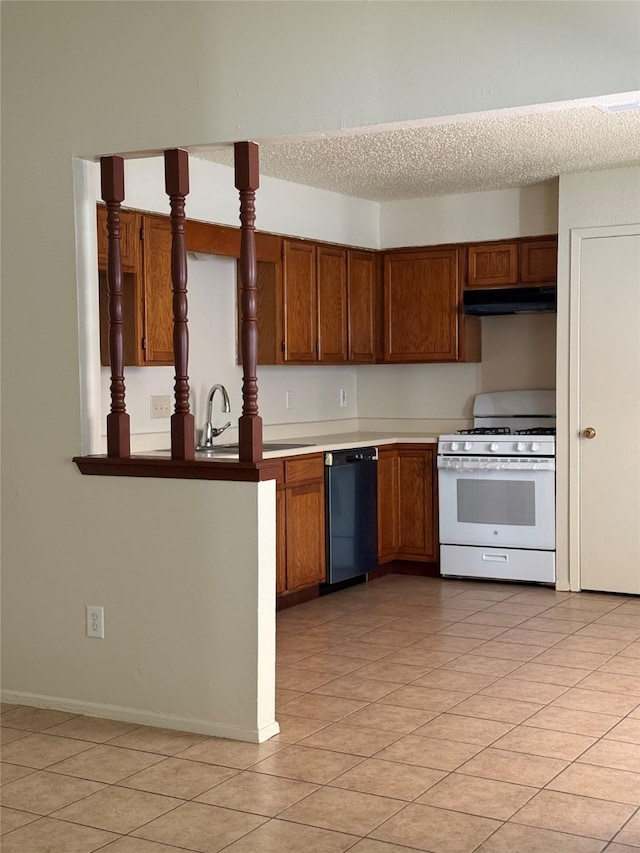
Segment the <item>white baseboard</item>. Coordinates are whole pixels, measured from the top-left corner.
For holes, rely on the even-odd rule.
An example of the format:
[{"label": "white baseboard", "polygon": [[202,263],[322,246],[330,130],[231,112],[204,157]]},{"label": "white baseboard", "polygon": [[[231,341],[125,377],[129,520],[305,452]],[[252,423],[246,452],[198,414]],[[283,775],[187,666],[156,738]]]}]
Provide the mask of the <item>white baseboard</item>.
[{"label": "white baseboard", "polygon": [[187,717],[181,717],[122,706],[88,702],[17,691],[3,690],[1,695],[2,701],[12,704],[50,709],[89,716],[201,734],[255,743],[262,743],[280,732],[279,724],[275,720],[269,724],[255,729],[242,727],[226,723]]}]

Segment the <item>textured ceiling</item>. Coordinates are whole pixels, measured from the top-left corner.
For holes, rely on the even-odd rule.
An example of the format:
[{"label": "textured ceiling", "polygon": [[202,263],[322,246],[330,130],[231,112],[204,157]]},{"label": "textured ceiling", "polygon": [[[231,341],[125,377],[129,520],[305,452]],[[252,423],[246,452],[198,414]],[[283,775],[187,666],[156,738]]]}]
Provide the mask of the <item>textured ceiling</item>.
[{"label": "textured ceiling", "polygon": [[[640,164],[640,110],[609,113],[594,105],[564,109],[531,108],[527,114],[494,114],[404,125],[292,138],[260,140],[260,174],[349,195],[380,201],[489,190],[534,184],[566,173]],[[230,165],[233,161],[232,147],[193,148],[190,152],[199,157]]]}]

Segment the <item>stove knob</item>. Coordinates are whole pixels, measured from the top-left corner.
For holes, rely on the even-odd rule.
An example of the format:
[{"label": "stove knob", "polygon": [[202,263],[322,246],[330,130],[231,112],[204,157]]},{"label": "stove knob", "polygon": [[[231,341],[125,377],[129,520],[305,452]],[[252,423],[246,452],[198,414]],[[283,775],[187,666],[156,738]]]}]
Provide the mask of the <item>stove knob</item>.
[{"label": "stove knob", "polygon": [[540,444],[537,442],[532,442],[531,447],[531,451],[534,452],[538,451],[540,448]]},{"label": "stove knob", "polygon": [[472,444],[470,441],[466,441],[464,444],[464,450],[467,451],[471,450],[472,448]]},{"label": "stove knob", "polygon": [[451,450],[453,451],[457,451],[459,448],[459,446],[458,442],[452,442],[451,445]]},{"label": "stove knob", "polygon": [[495,452],[499,450],[499,444],[496,442],[492,442],[489,446],[490,451]]},{"label": "stove knob", "polygon": [[526,446],[524,442],[520,441],[517,444],[517,451],[523,452],[526,448]]}]

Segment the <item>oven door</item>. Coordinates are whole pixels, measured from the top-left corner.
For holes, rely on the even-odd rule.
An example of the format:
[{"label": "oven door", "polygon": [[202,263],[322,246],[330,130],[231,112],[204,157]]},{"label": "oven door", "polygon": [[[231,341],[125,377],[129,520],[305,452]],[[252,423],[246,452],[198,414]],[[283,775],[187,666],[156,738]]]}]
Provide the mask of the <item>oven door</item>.
[{"label": "oven door", "polygon": [[555,460],[547,458],[537,459],[439,456],[438,461],[440,543],[444,544],[504,547],[549,550],[555,549]]}]

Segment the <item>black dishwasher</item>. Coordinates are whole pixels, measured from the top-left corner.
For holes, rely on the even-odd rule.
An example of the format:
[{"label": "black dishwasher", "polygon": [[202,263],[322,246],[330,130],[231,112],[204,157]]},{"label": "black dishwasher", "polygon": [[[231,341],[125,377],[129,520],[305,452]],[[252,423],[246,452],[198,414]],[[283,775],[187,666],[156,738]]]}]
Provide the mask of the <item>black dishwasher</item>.
[{"label": "black dishwasher", "polygon": [[377,568],[377,450],[374,446],[325,453],[326,548],[327,584],[332,585],[361,576]]}]

